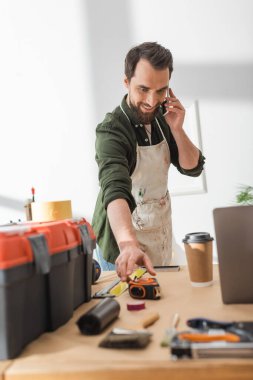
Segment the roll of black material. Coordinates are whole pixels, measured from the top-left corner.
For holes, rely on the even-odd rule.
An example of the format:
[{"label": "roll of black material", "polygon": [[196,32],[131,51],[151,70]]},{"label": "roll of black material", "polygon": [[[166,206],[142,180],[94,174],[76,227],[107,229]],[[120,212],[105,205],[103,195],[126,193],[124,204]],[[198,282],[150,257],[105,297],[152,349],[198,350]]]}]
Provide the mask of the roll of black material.
[{"label": "roll of black material", "polygon": [[100,333],[114,320],[118,317],[120,310],[120,306],[118,302],[114,299],[110,298],[106,298],[102,300],[96,305],[92,308],[86,313],[79,318],[76,322],[78,326],[81,333],[85,335],[95,335]]}]

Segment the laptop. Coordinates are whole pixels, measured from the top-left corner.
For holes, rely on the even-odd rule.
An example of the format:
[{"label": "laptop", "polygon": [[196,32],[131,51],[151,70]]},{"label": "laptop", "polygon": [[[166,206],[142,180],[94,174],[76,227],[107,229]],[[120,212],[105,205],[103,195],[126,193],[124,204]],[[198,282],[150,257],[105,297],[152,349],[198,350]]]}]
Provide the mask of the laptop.
[{"label": "laptop", "polygon": [[221,291],[223,303],[228,304],[234,303],[237,304],[253,303],[253,205],[235,206],[214,209],[213,212],[217,249],[218,256]]}]

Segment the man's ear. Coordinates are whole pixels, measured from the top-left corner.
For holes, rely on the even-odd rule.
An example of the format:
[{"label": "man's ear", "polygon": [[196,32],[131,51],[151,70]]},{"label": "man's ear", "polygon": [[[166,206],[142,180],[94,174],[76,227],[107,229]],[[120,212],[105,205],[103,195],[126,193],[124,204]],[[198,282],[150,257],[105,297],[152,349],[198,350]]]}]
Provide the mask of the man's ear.
[{"label": "man's ear", "polygon": [[124,84],[127,89],[129,89],[129,81],[127,77],[125,75],[124,80]]}]

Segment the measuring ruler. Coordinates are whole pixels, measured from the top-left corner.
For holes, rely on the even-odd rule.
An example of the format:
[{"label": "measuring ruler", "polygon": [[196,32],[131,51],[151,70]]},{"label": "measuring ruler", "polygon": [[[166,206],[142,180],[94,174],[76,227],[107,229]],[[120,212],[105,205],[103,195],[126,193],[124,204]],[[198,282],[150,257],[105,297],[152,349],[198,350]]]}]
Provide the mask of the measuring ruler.
[{"label": "measuring ruler", "polygon": [[[93,295],[93,298],[116,297],[122,294],[127,288],[128,290],[128,284],[127,282],[123,282],[118,278],[113,281],[113,282],[106,286],[101,290],[97,292]],[[138,268],[129,276],[131,280],[138,278],[140,278],[147,272],[146,268]]]}]

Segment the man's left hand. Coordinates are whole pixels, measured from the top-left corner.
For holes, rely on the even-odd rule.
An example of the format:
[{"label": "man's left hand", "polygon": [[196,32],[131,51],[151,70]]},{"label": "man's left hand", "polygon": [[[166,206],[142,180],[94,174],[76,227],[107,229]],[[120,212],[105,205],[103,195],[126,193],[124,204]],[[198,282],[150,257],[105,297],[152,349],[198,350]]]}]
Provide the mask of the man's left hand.
[{"label": "man's left hand", "polygon": [[166,104],[165,102],[165,106],[168,112],[165,116],[165,119],[168,125],[169,125],[172,132],[178,132],[182,129],[185,116],[185,110],[181,103],[176,97],[170,87],[169,92],[169,97],[166,98],[167,102]]}]

